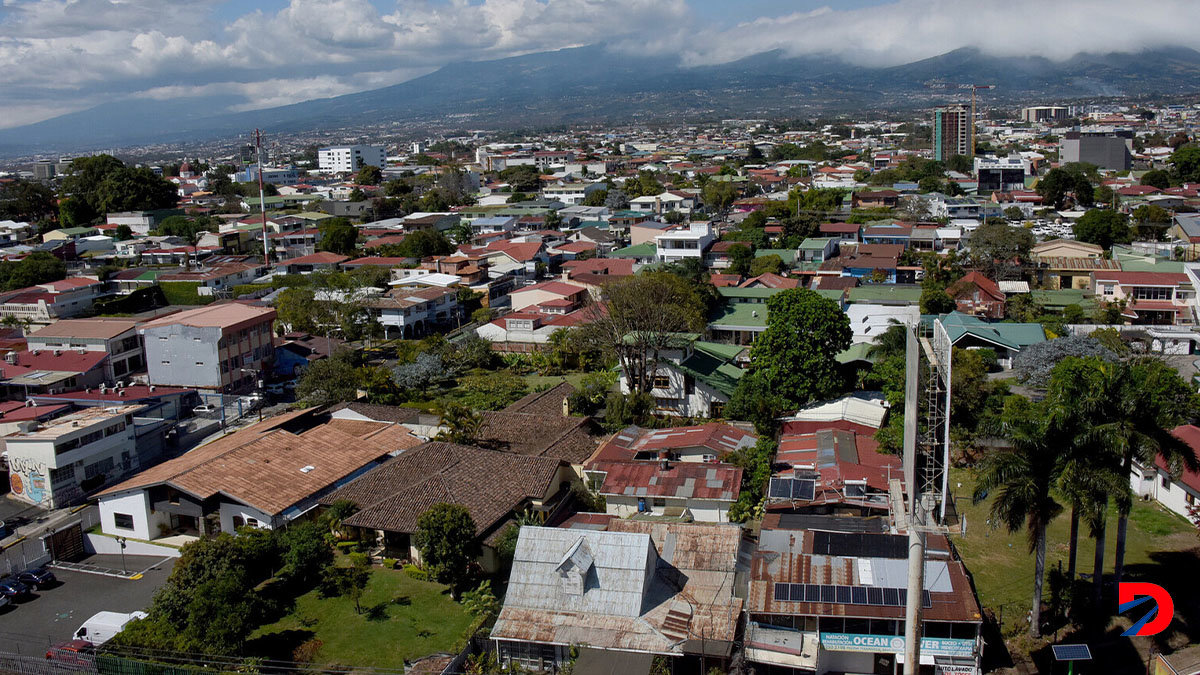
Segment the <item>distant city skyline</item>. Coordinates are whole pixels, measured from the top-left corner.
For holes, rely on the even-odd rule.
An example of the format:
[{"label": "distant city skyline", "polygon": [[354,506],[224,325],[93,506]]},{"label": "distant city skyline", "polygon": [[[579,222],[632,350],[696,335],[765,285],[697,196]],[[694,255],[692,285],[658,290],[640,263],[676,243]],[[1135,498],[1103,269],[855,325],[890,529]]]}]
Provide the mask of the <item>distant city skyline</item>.
[{"label": "distant city skyline", "polygon": [[905,63],[971,45],[996,56],[1039,55],[1061,60],[1081,51],[1138,51],[1148,47],[1200,45],[1191,27],[1200,22],[1200,2],[1169,0],[1134,6],[1114,0],[1015,1],[999,4],[957,0],[850,0],[834,3],[811,0],[497,0],[200,0],[184,3],[161,0],[3,0],[0,11],[0,128],[22,125],[118,99],[209,97],[206,103],[230,110],[252,110],[381,87],[412,79],[451,62],[490,59],[602,42],[617,50],[657,54],[690,65],[722,63],[776,48],[792,55],[825,54],[872,66]]}]

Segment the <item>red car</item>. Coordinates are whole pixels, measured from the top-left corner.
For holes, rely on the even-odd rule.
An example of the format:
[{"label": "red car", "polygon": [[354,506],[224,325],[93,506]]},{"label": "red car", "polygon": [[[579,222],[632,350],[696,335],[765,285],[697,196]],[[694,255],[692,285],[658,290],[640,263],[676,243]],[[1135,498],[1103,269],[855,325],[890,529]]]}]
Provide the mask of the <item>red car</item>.
[{"label": "red car", "polygon": [[95,659],[96,647],[89,641],[77,639],[55,645],[48,649],[45,655],[45,659],[68,665],[81,666],[89,668],[95,668]]}]

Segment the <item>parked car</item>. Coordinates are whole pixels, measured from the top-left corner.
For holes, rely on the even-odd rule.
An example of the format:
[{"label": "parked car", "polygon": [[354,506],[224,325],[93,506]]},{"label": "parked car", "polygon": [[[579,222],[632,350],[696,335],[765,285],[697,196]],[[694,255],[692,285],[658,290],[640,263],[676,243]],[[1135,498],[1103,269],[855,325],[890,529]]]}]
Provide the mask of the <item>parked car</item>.
[{"label": "parked car", "polygon": [[54,584],[57,580],[53,572],[45,567],[26,569],[15,575],[15,578],[22,583],[39,590]]},{"label": "parked car", "polygon": [[95,663],[96,645],[86,640],[76,639],[70,641],[57,644],[49,648],[45,654],[45,658],[66,665],[90,668],[94,667]]},{"label": "parked car", "polygon": [[282,395],[286,393],[288,388],[286,384],[282,382],[267,384],[266,390],[268,393],[276,395]]},{"label": "parked car", "polygon": [[202,415],[211,414],[217,412],[217,407],[213,405],[209,404],[202,404],[202,405],[194,407],[192,411],[194,415]]},{"label": "parked car", "polygon": [[0,594],[11,600],[11,599],[28,596],[32,589],[27,585],[23,583],[16,578],[11,576],[0,580]]},{"label": "parked car", "polygon": [[136,619],[143,619],[148,616],[145,612],[137,611],[126,613],[107,611],[102,611],[95,614],[77,629],[74,635],[74,639],[86,640],[96,645],[102,645],[116,635],[130,622]]}]

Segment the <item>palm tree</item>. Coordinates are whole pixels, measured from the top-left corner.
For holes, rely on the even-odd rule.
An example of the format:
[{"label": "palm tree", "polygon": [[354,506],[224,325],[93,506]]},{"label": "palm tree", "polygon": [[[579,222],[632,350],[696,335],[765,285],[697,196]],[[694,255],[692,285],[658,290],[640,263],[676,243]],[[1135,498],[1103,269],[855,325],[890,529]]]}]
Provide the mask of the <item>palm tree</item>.
[{"label": "palm tree", "polygon": [[996,523],[1004,525],[1010,533],[1026,528],[1030,552],[1035,554],[1035,574],[1032,604],[1030,634],[1036,638],[1040,633],[1040,615],[1045,574],[1046,538],[1048,524],[1063,510],[1053,497],[1054,487],[1059,479],[1061,439],[1054,436],[1041,406],[1022,399],[1015,398],[1007,402],[1003,416],[1003,431],[1012,447],[989,454],[980,464],[973,499],[977,503],[995,492],[990,514]]},{"label": "palm tree", "polygon": [[1200,405],[1197,395],[1173,368],[1156,358],[1142,358],[1131,362],[1119,364],[1104,364],[1103,388],[1085,399],[1083,409],[1095,412],[1092,417],[1097,423],[1090,429],[1089,437],[1106,449],[1111,459],[1119,460],[1119,475],[1124,478],[1119,492],[1114,493],[1118,510],[1118,526],[1113,578],[1118,585],[1122,578],[1129,515],[1134,501],[1129,481],[1134,461],[1144,466],[1152,466],[1161,457],[1174,472],[1184,465],[1191,470],[1200,469],[1200,460],[1193,449],[1171,433],[1174,428],[1193,415]]}]

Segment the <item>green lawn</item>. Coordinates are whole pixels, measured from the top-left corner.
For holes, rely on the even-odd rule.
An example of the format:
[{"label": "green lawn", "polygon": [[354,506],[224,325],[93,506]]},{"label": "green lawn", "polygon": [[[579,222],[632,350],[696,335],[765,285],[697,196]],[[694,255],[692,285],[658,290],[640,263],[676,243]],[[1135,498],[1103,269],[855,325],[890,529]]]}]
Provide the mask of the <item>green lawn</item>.
[{"label": "green lawn", "polygon": [[[991,499],[976,505],[970,504],[974,478],[969,470],[956,469],[951,472],[950,485],[960,512],[967,518],[967,532],[965,537],[954,534],[952,538],[974,579],[981,603],[1000,615],[1002,606],[1005,628],[1013,631],[1030,609],[1033,583],[1034,559],[1029,551],[1025,530],[1010,535],[1005,529],[992,529],[987,523]],[[1170,569],[1158,564],[1155,558],[1164,559],[1163,553],[1184,552],[1199,561],[1196,550],[1198,541],[1196,529],[1184,519],[1150,502],[1138,501],[1131,514],[1126,555],[1126,568],[1131,576],[1159,583],[1171,590],[1175,584],[1191,585],[1187,579],[1175,579],[1178,565],[1172,565]],[[1061,564],[1065,570],[1067,565],[1070,521],[1068,509],[1049,526],[1046,571]],[[1081,525],[1076,571],[1091,575],[1096,542],[1089,538],[1086,526]],[[1116,515],[1113,509],[1110,514],[1106,536],[1105,574],[1111,574],[1116,542]]]},{"label": "green lawn", "polygon": [[321,598],[315,590],[299,597],[292,612],[277,622],[259,628],[252,636],[251,650],[266,657],[290,659],[292,649],[309,639],[316,639],[324,642],[315,658],[320,663],[402,669],[406,659],[410,660],[441,651],[450,651],[472,622],[472,617],[462,606],[451,599],[446,586],[414,580],[401,571],[373,568],[371,578],[361,600],[362,614],[356,613],[353,601],[346,597]]},{"label": "green lawn", "polygon": [[565,380],[573,386],[579,388],[584,377],[586,377],[587,373],[570,373],[563,375],[551,375],[553,376],[531,374],[522,376],[531,391],[535,391],[539,388],[550,388],[560,383]]}]

